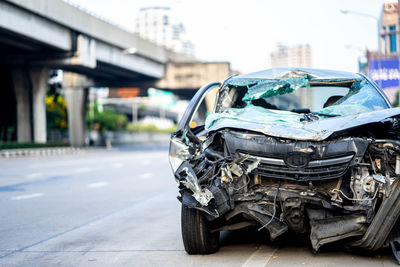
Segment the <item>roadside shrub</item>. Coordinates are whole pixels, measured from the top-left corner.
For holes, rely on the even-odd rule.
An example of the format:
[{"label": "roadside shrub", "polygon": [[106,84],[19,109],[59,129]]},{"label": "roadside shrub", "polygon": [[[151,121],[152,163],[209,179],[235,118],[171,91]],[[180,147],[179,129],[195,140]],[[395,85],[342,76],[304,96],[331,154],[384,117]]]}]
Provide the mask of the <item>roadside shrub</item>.
[{"label": "roadside shrub", "polygon": [[171,133],[176,131],[177,127],[177,125],[172,126],[174,127],[166,128],[162,129],[153,124],[142,124],[138,123],[134,124],[133,123],[129,123],[126,128],[127,131],[136,132],[146,131],[150,132],[165,133]]},{"label": "roadside shrub", "polygon": [[93,129],[113,131],[125,129],[128,121],[128,117],[124,114],[119,113],[115,112],[112,108],[106,108],[102,111],[100,111],[95,107],[91,117],[88,111],[86,118],[87,124],[89,129]]},{"label": "roadside shrub", "polygon": [[47,95],[45,99],[46,107],[46,114],[47,128],[50,129],[68,129],[67,114],[66,100],[60,95]]},{"label": "roadside shrub", "polygon": [[3,149],[19,149],[38,148],[42,148],[61,147],[65,147],[69,146],[69,143],[59,142],[36,143],[29,142],[25,143],[13,142],[0,142],[0,150]]}]

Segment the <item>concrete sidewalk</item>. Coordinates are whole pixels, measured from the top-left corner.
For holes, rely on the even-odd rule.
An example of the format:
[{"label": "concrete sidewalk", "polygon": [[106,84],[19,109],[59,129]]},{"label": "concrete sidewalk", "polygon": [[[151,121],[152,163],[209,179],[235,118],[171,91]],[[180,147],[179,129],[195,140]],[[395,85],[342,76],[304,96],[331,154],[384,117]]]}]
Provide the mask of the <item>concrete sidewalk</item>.
[{"label": "concrete sidewalk", "polygon": [[168,151],[169,143],[160,144],[154,143],[137,143],[135,144],[120,144],[107,147],[105,146],[98,146],[76,147],[59,147],[37,148],[10,149],[0,149],[0,159],[5,158],[28,157],[52,156],[67,155],[73,155],[84,154],[89,152],[104,151],[109,151],[111,150],[124,152],[141,151],[156,151],[163,150]]},{"label": "concrete sidewalk", "polygon": [[93,149],[105,149],[103,148],[90,148],[82,147],[84,148],[68,147],[53,147],[49,148],[35,148],[13,149],[4,149],[0,150],[0,158],[4,158],[25,157],[48,156],[62,155],[73,154],[81,154],[85,153],[88,149],[92,150]]}]

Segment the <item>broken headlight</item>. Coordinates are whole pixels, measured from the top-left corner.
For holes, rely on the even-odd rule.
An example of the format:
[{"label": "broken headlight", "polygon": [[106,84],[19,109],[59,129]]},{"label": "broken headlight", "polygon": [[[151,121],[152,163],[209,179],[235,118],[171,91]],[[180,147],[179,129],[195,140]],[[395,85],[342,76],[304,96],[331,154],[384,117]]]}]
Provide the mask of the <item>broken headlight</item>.
[{"label": "broken headlight", "polygon": [[188,159],[190,155],[188,146],[182,141],[181,140],[176,138],[172,138],[170,142],[169,151],[169,160],[173,173],[177,172],[176,171],[182,163]]}]

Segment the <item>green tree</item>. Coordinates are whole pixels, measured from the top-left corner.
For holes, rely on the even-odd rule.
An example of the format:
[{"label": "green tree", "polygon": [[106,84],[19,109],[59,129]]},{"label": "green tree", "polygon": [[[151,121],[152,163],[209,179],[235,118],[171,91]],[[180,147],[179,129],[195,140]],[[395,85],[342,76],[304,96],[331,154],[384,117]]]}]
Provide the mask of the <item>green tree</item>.
[{"label": "green tree", "polygon": [[89,129],[107,130],[112,131],[125,129],[128,122],[128,117],[124,114],[119,113],[115,112],[112,108],[106,108],[100,112],[98,108],[97,103],[94,103],[89,109],[86,115],[86,119],[87,125]]},{"label": "green tree", "polygon": [[54,95],[47,95],[45,99],[46,107],[47,128],[50,129],[68,129],[67,116],[66,100],[61,96],[52,94]]}]

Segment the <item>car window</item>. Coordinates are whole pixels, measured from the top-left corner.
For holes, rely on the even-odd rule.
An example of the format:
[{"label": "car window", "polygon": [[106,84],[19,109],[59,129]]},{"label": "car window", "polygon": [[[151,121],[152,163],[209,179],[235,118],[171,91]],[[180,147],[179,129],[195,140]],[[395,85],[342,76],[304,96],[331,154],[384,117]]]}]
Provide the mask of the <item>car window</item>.
[{"label": "car window", "polygon": [[220,88],[216,87],[207,92],[199,105],[196,111],[194,112],[192,120],[188,123],[191,128],[197,128],[205,125],[205,121],[208,115],[213,111],[216,98],[219,89]]},{"label": "car window", "polygon": [[373,86],[368,83],[364,84],[359,87],[349,91],[346,95],[335,103],[335,105],[344,105],[355,104],[362,105],[367,108],[371,110],[378,110],[387,108],[387,104],[382,97],[376,90]]}]

